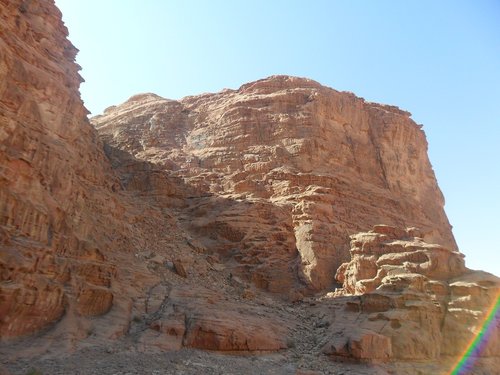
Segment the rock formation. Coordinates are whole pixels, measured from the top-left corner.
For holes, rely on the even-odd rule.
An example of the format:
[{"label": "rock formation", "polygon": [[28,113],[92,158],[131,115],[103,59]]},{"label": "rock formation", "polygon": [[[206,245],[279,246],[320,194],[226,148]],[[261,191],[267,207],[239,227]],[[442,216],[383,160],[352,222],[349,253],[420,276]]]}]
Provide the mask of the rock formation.
[{"label": "rock formation", "polygon": [[59,319],[64,315],[69,303],[65,285],[72,289],[80,310],[85,314],[96,314],[108,311],[110,301],[109,286],[113,267],[106,263],[107,256],[101,251],[105,243],[104,222],[115,205],[111,197],[113,185],[117,184],[102,150],[102,145],[86,118],[87,112],[80,99],[78,88],[81,81],[74,59],[77,51],[66,38],[67,32],[61,21],[61,15],[54,6],[46,2],[1,1],[0,6],[0,68],[0,182],[0,224],[2,239],[0,265],[1,283],[0,290],[0,336],[5,337],[35,332]]},{"label": "rock formation", "polygon": [[[351,327],[337,317],[335,322],[330,325],[331,337],[323,349],[329,355],[362,359],[396,360],[415,359],[437,359],[441,356],[460,356],[462,351],[481,328],[487,312],[484,308],[493,305],[499,294],[500,279],[489,274],[467,270],[464,266],[463,255],[438,245],[424,242],[415,228],[405,230],[378,224],[372,231],[351,236],[351,261],[342,265],[337,272],[337,279],[343,282],[343,287],[331,296],[354,296],[345,300],[345,314],[354,315],[356,324]],[[500,357],[500,327],[492,327],[490,339],[483,350],[484,355]],[[341,338],[334,334],[338,329],[344,332]]]},{"label": "rock formation", "polygon": [[[81,79],[74,58],[77,51],[66,38],[67,32],[61,20],[61,15],[52,2],[1,1],[0,13],[1,68],[0,73],[0,118],[2,125],[0,136],[0,337],[4,339],[20,337],[50,329],[57,335],[69,337],[70,344],[97,331],[104,337],[116,338],[139,329],[147,321],[154,331],[160,326],[164,305],[154,305],[155,298],[166,299],[172,285],[178,286],[205,284],[222,293],[228,275],[218,272],[214,275],[203,275],[216,261],[203,255],[204,248],[195,246],[168,210],[157,206],[150,198],[124,192],[94,128],[89,123],[78,90]],[[182,329],[187,333],[183,346],[219,350],[274,350],[284,347],[284,337],[271,338],[273,319],[252,317],[245,311],[229,314],[233,321],[207,332],[206,325],[215,321],[208,312],[224,316],[228,309],[222,302],[217,308],[207,309],[206,316],[199,310],[196,316],[186,315],[190,322]],[[183,184],[146,164],[135,164],[135,175],[130,178],[140,186],[156,183],[171,206],[176,199],[184,199],[187,190]],[[255,329],[243,328],[240,321],[253,321]],[[220,343],[209,335],[229,337]],[[183,280],[191,274],[197,275],[196,280]],[[129,327],[135,316],[138,328]]]},{"label": "rock formation", "polygon": [[[173,373],[267,372],[278,373],[330,373],[337,370],[372,374],[374,369],[396,373],[439,373],[458,357],[479,328],[487,308],[498,298],[500,281],[492,275],[466,269],[443,209],[444,202],[428,159],[425,135],[407,112],[391,106],[369,103],[349,93],[339,92],[304,78],[275,76],[218,93],[188,97],[176,102],[151,94],[140,94],[90,120],[77,91],[81,80],[74,59],[77,50],[69,43],[60,13],[51,1],[0,0],[0,356],[4,371],[26,372],[34,361],[47,373],[95,373],[92,366],[111,365],[101,373],[118,373],[125,367],[145,369],[169,358]],[[489,341],[482,352],[478,369],[492,369],[500,354],[499,330],[493,326]],[[247,353],[249,357],[219,356],[214,352]],[[371,362],[370,367],[337,361]],[[159,351],[162,359],[143,362]],[[198,355],[204,363],[191,360]]]},{"label": "rock formation", "polygon": [[105,142],[113,148],[126,152],[139,160],[148,162],[182,180],[191,190],[188,201],[191,219],[188,229],[200,237],[208,237],[203,241],[215,252],[226,253],[238,243],[236,260],[243,274],[251,274],[257,284],[269,290],[280,292],[287,290],[294,281],[296,250],[299,256],[299,278],[311,289],[322,290],[332,286],[336,269],[348,258],[347,236],[380,223],[402,226],[417,226],[425,232],[426,239],[457,249],[443,208],[444,203],[427,156],[427,144],[421,128],[411,120],[408,113],[395,107],[369,103],[348,93],[341,93],[310,80],[283,76],[276,76],[242,86],[239,90],[226,90],[220,93],[185,98],[180,101],[167,100],[152,94],[137,95],[121,105],[108,108],[103,115],[92,120]]}]

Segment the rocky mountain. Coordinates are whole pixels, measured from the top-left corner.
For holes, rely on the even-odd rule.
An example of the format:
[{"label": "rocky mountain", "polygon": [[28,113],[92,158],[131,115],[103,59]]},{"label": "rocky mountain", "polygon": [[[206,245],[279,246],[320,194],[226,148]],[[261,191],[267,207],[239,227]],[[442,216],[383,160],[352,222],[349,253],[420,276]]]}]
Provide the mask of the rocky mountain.
[{"label": "rocky mountain", "polygon": [[254,282],[271,291],[282,292],[289,289],[298,279],[312,290],[323,290],[333,285],[335,271],[348,257],[348,236],[378,223],[385,223],[402,227],[417,226],[423,230],[426,240],[439,242],[451,249],[457,250],[443,207],[444,201],[427,156],[427,145],[424,133],[410,118],[410,114],[395,107],[369,103],[348,93],[341,93],[310,80],[284,76],[277,76],[244,85],[238,90],[226,90],[220,93],[189,97],[179,101],[167,100],[152,94],[137,95],[120,106],[108,108],[103,115],[91,119],[110,150],[118,150],[167,172],[170,176],[181,179],[190,191],[181,204],[190,206],[187,214],[188,228],[212,250],[219,253],[238,252],[232,255],[241,273],[252,277]]},{"label": "rocky mountain", "polygon": [[[491,274],[466,269],[443,208],[444,201],[427,156],[427,143],[422,128],[411,120],[410,114],[395,107],[367,102],[351,93],[339,92],[302,77],[274,76],[215,94],[205,94],[174,101],[151,94],[139,94],[89,120],[78,91],[81,80],[74,59],[77,51],[69,41],[59,11],[51,1],[0,0],[0,355],[5,373],[25,373],[32,366],[46,373],[245,373],[307,374],[330,373],[438,373],[448,371],[480,329],[489,309],[498,299],[500,280]],[[470,373],[494,373],[500,352],[499,318],[489,319],[494,323]]]}]

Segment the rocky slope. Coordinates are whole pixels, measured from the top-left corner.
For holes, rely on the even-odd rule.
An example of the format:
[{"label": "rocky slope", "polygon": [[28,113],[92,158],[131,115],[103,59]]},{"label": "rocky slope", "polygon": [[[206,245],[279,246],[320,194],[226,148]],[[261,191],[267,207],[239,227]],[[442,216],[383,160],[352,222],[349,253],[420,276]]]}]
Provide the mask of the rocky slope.
[{"label": "rocky slope", "polygon": [[108,108],[103,115],[92,119],[103,140],[113,148],[123,151],[139,160],[148,162],[182,180],[191,190],[189,230],[202,237],[209,248],[220,253],[236,251],[233,255],[243,273],[252,275],[255,283],[272,291],[282,292],[295,282],[295,260],[298,253],[298,276],[310,289],[321,290],[332,286],[336,269],[348,258],[348,236],[379,223],[401,226],[416,226],[424,230],[426,239],[439,242],[452,249],[457,249],[443,208],[444,201],[427,156],[427,145],[424,133],[410,118],[408,113],[397,108],[367,102],[348,93],[341,93],[310,80],[283,76],[276,76],[244,85],[240,89],[186,98],[180,101],[167,100],[152,94],[137,95],[120,106]]},{"label": "rocky slope", "polygon": [[[442,207],[444,203],[426,154],[425,134],[404,112],[395,107],[369,103],[348,93],[341,93],[304,78],[277,76],[244,85],[239,89],[169,101],[153,94],[138,95],[119,106],[111,107],[89,123],[77,89],[81,79],[60,13],[51,1],[0,0],[0,364],[0,373],[25,373],[33,366],[47,373],[115,374],[120,373],[305,373],[438,373],[448,371],[475,333],[479,331],[488,307],[498,298],[500,281],[492,275],[466,269]],[[494,373],[500,345],[499,329],[494,327],[472,373]]]},{"label": "rocky slope", "polygon": [[[146,313],[148,325],[159,318],[161,303],[169,294],[172,285],[182,288],[189,283],[209,285],[223,293],[225,280],[223,275],[203,275],[211,265],[203,256],[193,256],[203,250],[195,247],[177,225],[176,219],[149,200],[123,191],[94,128],[89,123],[78,90],[81,80],[74,59],[76,50],[66,38],[68,32],[61,22],[61,14],[51,2],[1,1],[1,25],[0,116],[2,124],[0,136],[0,247],[0,338],[5,339],[23,336],[51,328],[51,332],[69,347],[95,330],[103,337],[119,337],[130,331],[130,322]],[[196,335],[198,325],[209,324],[212,310],[207,310],[205,316],[200,309],[192,323],[193,333],[186,328],[187,346],[212,348]],[[261,340],[254,332],[256,344],[249,344],[250,349],[279,349],[283,338]],[[184,281],[190,272],[190,266],[199,277],[195,281]],[[265,319],[254,318],[255,325],[266,328]],[[230,332],[224,324],[220,329],[223,334]],[[247,315],[243,312],[235,317],[245,320]]]}]

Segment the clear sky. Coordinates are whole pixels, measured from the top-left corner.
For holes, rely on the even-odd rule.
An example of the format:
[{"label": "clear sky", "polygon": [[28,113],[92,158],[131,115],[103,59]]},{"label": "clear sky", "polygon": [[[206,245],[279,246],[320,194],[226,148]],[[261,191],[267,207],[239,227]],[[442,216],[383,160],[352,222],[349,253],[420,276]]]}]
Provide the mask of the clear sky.
[{"label": "clear sky", "polygon": [[446,200],[445,208],[454,230],[454,234],[470,268],[486,270],[500,275],[500,201],[500,0],[337,0],[314,1],[274,0],[169,0],[56,0],[70,33],[70,39],[80,51],[76,61],[83,67],[82,75],[86,81],[80,89],[88,109],[95,115],[139,92],[153,92],[167,98],[178,99],[184,96],[238,87],[244,83],[275,74],[287,74],[311,78],[336,89],[350,91],[370,101],[396,105],[412,113],[414,121],[423,124],[429,143],[429,155]]}]

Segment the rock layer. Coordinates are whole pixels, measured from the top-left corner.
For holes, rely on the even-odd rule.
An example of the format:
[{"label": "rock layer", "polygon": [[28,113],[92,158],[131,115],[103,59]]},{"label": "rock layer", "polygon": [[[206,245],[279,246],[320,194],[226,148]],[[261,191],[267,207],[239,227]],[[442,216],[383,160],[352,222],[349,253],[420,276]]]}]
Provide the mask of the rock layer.
[{"label": "rock layer", "polygon": [[[451,229],[443,210],[443,199],[427,156],[427,145],[424,133],[410,118],[410,114],[395,107],[368,103],[352,94],[339,92],[307,79],[283,76],[276,76],[244,85],[238,89],[185,98],[180,101],[167,100],[153,94],[136,95],[121,105],[108,108],[104,114],[92,120],[104,141],[112,147],[133,155],[136,159],[149,162],[184,181],[199,198],[190,201],[193,222],[189,229],[202,238],[209,229],[218,228],[204,241],[213,251],[223,252],[237,242],[240,267],[264,279],[270,290],[283,291],[294,279],[294,253],[296,247],[298,257],[299,278],[310,288],[320,290],[332,286],[336,269],[348,258],[348,236],[378,223],[384,223],[401,226],[417,226],[423,230],[426,238],[456,249]],[[277,266],[270,256],[281,264],[280,279],[289,281],[277,287],[272,275]],[[267,234],[269,223],[279,232],[278,238]],[[203,220],[198,220],[199,212],[203,212]]]},{"label": "rock layer", "polygon": [[[140,338],[141,343],[147,346],[153,345],[163,349],[179,349],[183,347],[222,351],[275,351],[286,348],[287,322],[274,317],[261,307],[244,305],[240,303],[229,303],[224,301],[222,295],[206,289],[176,288],[169,293],[167,303],[162,306],[154,320],[149,323],[149,327]],[[224,309],[219,308],[223,305]]]},{"label": "rock layer", "polygon": [[[15,372],[35,357],[48,373],[57,373],[51,365],[67,361],[69,351],[79,365],[110,363],[123,370],[115,354],[99,360],[115,350],[145,366],[142,356],[160,350],[175,359],[201,350],[246,353],[251,356],[251,370],[239,373],[267,372],[269,362],[281,361],[283,373],[332,373],[340,369],[330,358],[359,361],[421,361],[395,373],[440,373],[443,359],[458,357],[479,327],[485,311],[498,295],[499,281],[494,275],[466,270],[443,210],[443,200],[428,160],[424,132],[404,112],[395,107],[369,103],[348,93],[341,93],[304,78],[274,76],[231,90],[170,101],[153,94],[137,95],[92,120],[98,131],[91,126],[78,93],[78,67],[74,62],[76,50],[67,39],[60,13],[51,1],[0,1],[0,360]],[[490,371],[499,356],[499,330],[493,326],[490,340],[482,354]],[[215,354],[203,353],[208,363],[221,361]],[[233,373],[233,356],[222,360]],[[206,374],[204,363],[188,362]],[[356,367],[361,373],[374,373],[371,367]],[[394,363],[381,366],[381,371],[398,367]],[[335,292],[331,291],[338,281],[344,286]],[[89,348],[99,355],[88,357]],[[280,351],[269,358],[260,355]]]},{"label": "rock layer", "polygon": [[[107,211],[117,206],[110,197],[116,180],[102,150],[102,145],[86,118],[87,112],[80,98],[78,90],[81,78],[74,60],[77,50],[66,38],[67,32],[61,21],[60,12],[49,2],[0,1],[0,124],[0,225],[2,237],[2,249],[0,261],[0,299],[2,303],[2,313],[0,319],[0,335],[4,337],[34,332],[62,317],[69,302],[65,289],[66,285],[76,293],[85,293],[83,289],[87,283],[98,283],[102,289],[109,288],[109,265],[96,265],[92,254],[99,253],[103,262],[107,258],[98,250],[106,245],[102,223],[106,222]],[[107,277],[107,284],[95,280]]]},{"label": "rock layer", "polygon": [[[415,228],[406,230],[379,224],[372,231],[351,236],[351,261],[342,265],[337,272],[337,277],[344,286],[331,295],[338,297],[356,295],[345,299],[345,309],[350,316],[355,315],[355,325],[350,326],[337,318],[331,325],[331,336],[324,348],[324,352],[335,357],[363,359],[394,360],[422,360],[437,359],[441,356],[460,356],[468,345],[481,330],[489,308],[495,304],[500,291],[500,279],[484,272],[467,270],[464,266],[463,255],[439,245],[424,242]],[[498,357],[500,353],[498,342],[500,338],[500,327],[493,321],[488,342],[483,344],[482,355]],[[344,334],[339,338],[335,331],[340,328]]]}]

